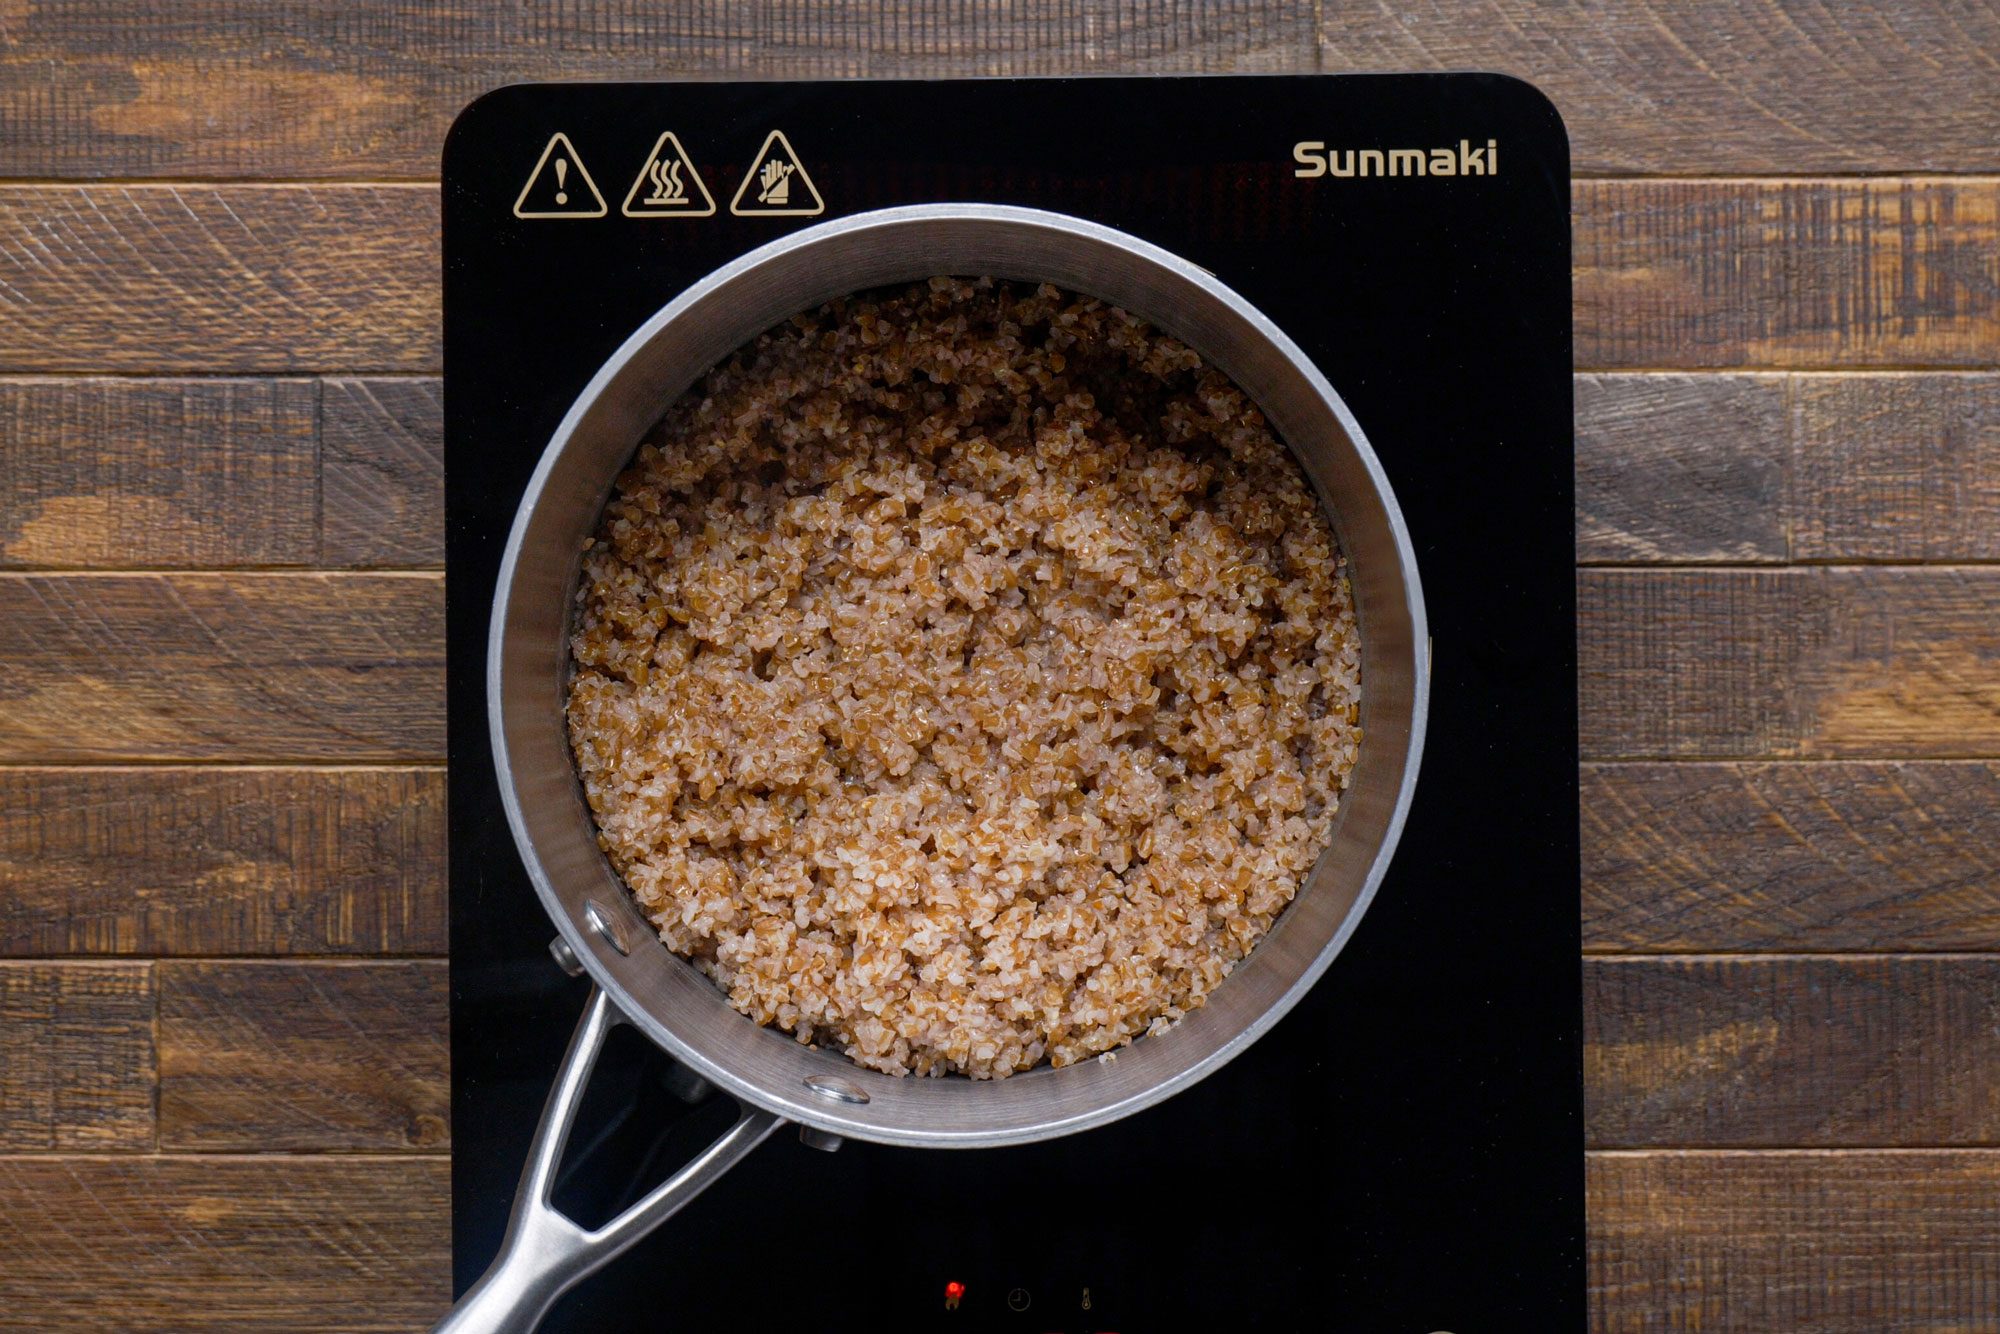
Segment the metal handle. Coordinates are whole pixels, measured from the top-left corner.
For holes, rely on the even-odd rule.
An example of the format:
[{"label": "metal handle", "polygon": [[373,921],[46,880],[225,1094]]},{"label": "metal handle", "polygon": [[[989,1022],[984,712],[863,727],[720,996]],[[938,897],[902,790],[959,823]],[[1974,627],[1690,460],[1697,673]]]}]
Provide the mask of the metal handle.
[{"label": "metal handle", "polygon": [[569,1046],[533,1141],[498,1258],[435,1328],[434,1334],[531,1334],[549,1308],[569,1288],[625,1251],[705,1189],[785,1122],[769,1112],[744,1105],[736,1123],[711,1146],[632,1207],[596,1230],[585,1230],[553,1206],[550,1194],[575,1116],[606,1035],[623,1018],[601,990],[593,987],[588,1005]]}]

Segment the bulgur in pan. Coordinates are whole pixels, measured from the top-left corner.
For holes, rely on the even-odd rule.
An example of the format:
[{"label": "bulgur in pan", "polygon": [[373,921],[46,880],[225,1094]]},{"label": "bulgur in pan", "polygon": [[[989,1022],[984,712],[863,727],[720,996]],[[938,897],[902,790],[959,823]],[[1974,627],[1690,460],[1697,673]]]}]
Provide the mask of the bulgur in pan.
[{"label": "bulgur in pan", "polygon": [[936,279],[924,286],[839,300],[770,331],[716,367],[669,410],[618,484],[583,563],[567,712],[571,743],[604,850],[670,948],[700,966],[742,1012],[884,1072],[1002,1077],[1045,1060],[1060,1066],[1116,1048],[1195,1009],[1271,927],[1329,841],[1334,810],[1359,749],[1360,639],[1341,553],[1305,476],[1241,391],[1187,348],[1125,312],[1089,299],[984,280]]}]

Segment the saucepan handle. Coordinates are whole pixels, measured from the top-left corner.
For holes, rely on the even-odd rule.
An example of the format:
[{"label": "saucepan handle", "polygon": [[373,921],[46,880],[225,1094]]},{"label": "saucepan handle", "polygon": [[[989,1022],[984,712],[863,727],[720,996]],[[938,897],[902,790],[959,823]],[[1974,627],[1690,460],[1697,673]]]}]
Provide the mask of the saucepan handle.
[{"label": "saucepan handle", "polygon": [[552,1186],[576,1113],[606,1035],[621,1018],[603,991],[593,987],[588,1005],[569,1046],[534,1139],[498,1258],[435,1328],[437,1334],[529,1334],[565,1290],[622,1253],[682,1207],[768,1137],[784,1121],[771,1113],[744,1105],[735,1124],[712,1145],[631,1208],[597,1229],[584,1229],[553,1206]]}]

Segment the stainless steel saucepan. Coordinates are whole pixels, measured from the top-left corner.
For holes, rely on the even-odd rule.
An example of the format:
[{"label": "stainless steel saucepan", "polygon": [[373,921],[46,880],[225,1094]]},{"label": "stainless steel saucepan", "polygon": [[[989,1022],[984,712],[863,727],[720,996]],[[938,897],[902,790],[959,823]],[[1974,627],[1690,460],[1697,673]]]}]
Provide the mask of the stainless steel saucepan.
[{"label": "stainless steel saucepan", "polygon": [[[489,632],[487,694],[493,751],[506,812],[531,880],[559,934],[553,948],[595,986],[549,1098],[497,1261],[438,1328],[459,1333],[531,1330],[561,1293],[636,1242],[788,1121],[821,1148],[847,1137],[919,1148],[984,1148],[1036,1141],[1105,1124],[1159,1102],[1213,1072],[1271,1027],[1317,980],[1351,936],[1384,875],[1412,796],[1426,721],[1429,653],[1424,609],[1411,542],[1381,466],[1339,396],[1295,344],[1259,312],[1201,268],[1129,235],[1064,215],[983,204],[944,204],[869,212],[805,229],[744,255],[684,292],[641,326],[595,376],[562,421],[528,485],[504,553]],[[1305,467],[1349,557],[1362,637],[1362,747],[1327,850],[1271,932],[1199,1008],[1168,1032],[1121,1049],[1116,1059],[1037,1069],[999,1081],[887,1077],[758,1025],[733,1009],[715,985],[663,946],[601,853],[565,735],[568,636],[581,554],[616,478],[667,407],[714,363],[776,323],[839,295],[943,273],[1046,282],[1119,305],[1187,343],[1246,390]],[[626,1022],[741,1105],[735,1126],[685,1168],[611,1223],[586,1230],[552,1207],[550,1189],[574,1115],[607,1031]]]}]

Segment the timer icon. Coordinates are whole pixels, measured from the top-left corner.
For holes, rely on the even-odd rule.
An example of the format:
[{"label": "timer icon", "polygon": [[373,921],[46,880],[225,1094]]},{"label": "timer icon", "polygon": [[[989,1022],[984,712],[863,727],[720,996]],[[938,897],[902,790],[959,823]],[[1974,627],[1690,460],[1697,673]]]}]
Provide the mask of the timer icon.
[{"label": "timer icon", "polygon": [[1030,1306],[1031,1296],[1025,1288],[1015,1288],[1008,1293],[1007,1304],[1012,1311],[1019,1312],[1025,1311]]}]

